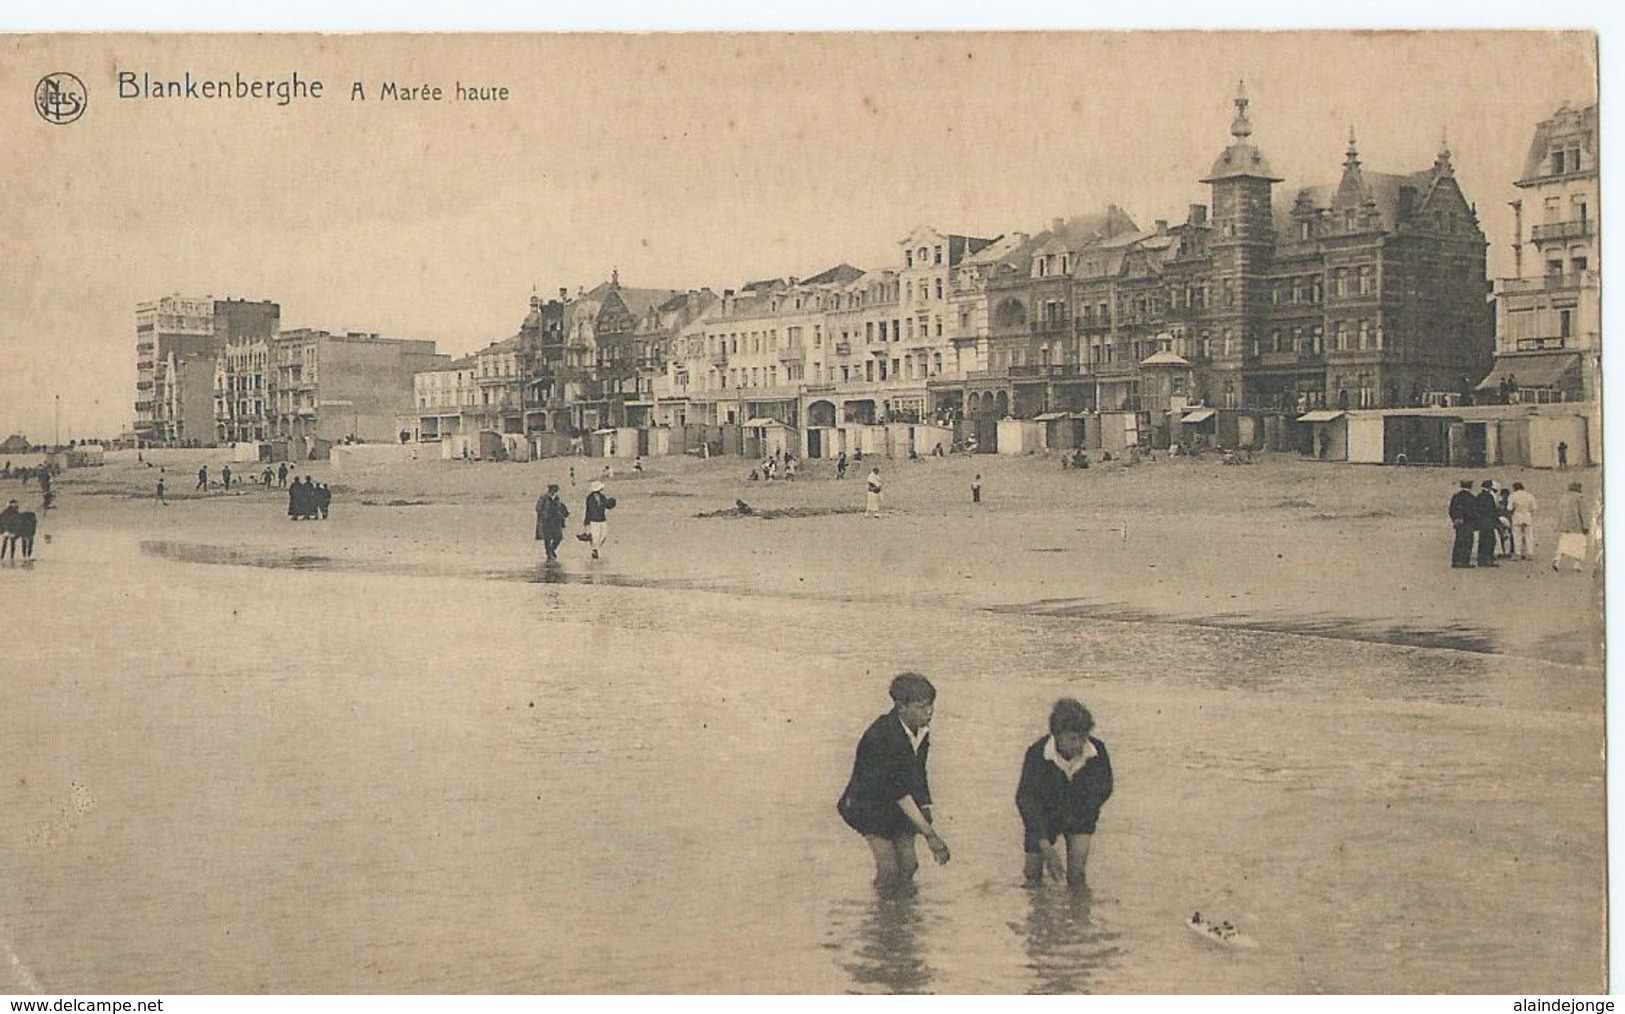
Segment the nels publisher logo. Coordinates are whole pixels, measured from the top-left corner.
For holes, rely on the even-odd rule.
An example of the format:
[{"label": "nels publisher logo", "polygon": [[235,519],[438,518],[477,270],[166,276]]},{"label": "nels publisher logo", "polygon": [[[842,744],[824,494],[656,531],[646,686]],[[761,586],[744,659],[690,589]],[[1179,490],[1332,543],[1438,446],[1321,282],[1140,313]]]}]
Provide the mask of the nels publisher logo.
[{"label": "nels publisher logo", "polygon": [[88,100],[88,92],[82,81],[70,72],[56,72],[43,76],[35,87],[34,100],[36,111],[46,121],[55,124],[68,124],[78,119],[85,111]]}]

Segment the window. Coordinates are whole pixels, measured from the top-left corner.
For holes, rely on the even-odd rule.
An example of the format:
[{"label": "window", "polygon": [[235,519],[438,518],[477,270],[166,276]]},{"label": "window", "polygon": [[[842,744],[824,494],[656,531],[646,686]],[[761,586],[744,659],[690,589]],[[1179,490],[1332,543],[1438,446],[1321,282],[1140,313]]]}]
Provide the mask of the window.
[{"label": "window", "polygon": [[938,245],[933,248],[933,263],[937,265],[942,264],[942,247]]},{"label": "window", "polygon": [[1356,212],[1352,209],[1346,209],[1344,213],[1344,225],[1345,231],[1354,231],[1356,224]]},{"label": "window", "polygon": [[1363,350],[1368,348],[1370,337],[1370,322],[1365,319],[1361,319],[1358,323],[1358,349]]},{"label": "window", "polygon": [[1588,261],[1587,257],[1581,256],[1576,256],[1571,259],[1571,269],[1574,273],[1579,274],[1585,272],[1588,267]]},{"label": "window", "polygon": [[1573,313],[1573,309],[1562,309],[1558,311],[1559,333],[1559,337],[1566,339],[1571,337],[1572,319]]},{"label": "window", "polygon": [[935,293],[935,298],[939,300],[943,298],[943,279],[939,277],[935,279],[934,291]]},{"label": "window", "polygon": [[1369,266],[1363,266],[1359,268],[1358,279],[1358,293],[1363,296],[1372,295],[1373,287],[1373,269]]},{"label": "window", "polygon": [[1337,325],[1336,348],[1339,351],[1348,351],[1348,344],[1349,330],[1347,321],[1338,321]]},{"label": "window", "polygon": [[1311,222],[1306,220],[1300,223],[1300,240],[1306,241],[1312,239],[1312,229]]},{"label": "window", "polygon": [[943,318],[939,315],[935,317],[935,334],[938,338],[943,336]]},{"label": "window", "polygon": [[1560,148],[1552,152],[1552,170],[1554,174],[1563,174],[1566,170],[1566,152]]},{"label": "window", "polygon": [[1543,204],[1543,218],[1545,223],[1552,224],[1558,222],[1561,216],[1561,198],[1556,196],[1545,197]]},{"label": "window", "polygon": [[1270,351],[1277,353],[1282,352],[1282,342],[1281,333],[1278,329],[1271,332],[1270,339]]},{"label": "window", "polygon": [[1347,269],[1340,268],[1335,271],[1333,286],[1333,296],[1340,298],[1347,296]]}]

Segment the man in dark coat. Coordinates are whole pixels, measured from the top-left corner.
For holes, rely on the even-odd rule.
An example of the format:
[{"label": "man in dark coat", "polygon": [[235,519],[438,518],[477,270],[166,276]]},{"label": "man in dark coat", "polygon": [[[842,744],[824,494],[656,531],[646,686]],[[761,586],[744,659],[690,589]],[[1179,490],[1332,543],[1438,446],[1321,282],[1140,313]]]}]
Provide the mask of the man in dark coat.
[{"label": "man in dark coat", "polygon": [[1448,509],[1449,518],[1454,528],[1451,561],[1452,568],[1467,568],[1472,566],[1474,535],[1477,529],[1476,518],[1477,508],[1470,479],[1462,479],[1458,490],[1451,498]]},{"label": "man in dark coat", "polygon": [[922,834],[938,864],[949,862],[949,848],[932,825],[931,798],[927,775],[928,735],[936,694],[934,686],[921,674],[906,671],[893,678],[889,690],[894,709],[878,717],[863,734],[858,745],[851,777],[837,804],[838,812],[847,825],[864,837],[876,865],[875,885],[886,890],[909,883],[918,868],[914,837]]},{"label": "man in dark coat", "polygon": [[563,540],[566,521],[570,513],[568,508],[559,496],[560,488],[558,484],[549,484],[546,491],[536,502],[536,539],[544,542],[544,548],[547,560],[556,560],[558,548]]},{"label": "man in dark coat", "polygon": [[1496,567],[1497,530],[1499,525],[1499,501],[1494,489],[1494,481],[1486,479],[1481,482],[1480,491],[1475,500],[1475,517],[1478,535],[1477,550],[1477,563],[1479,567]]}]

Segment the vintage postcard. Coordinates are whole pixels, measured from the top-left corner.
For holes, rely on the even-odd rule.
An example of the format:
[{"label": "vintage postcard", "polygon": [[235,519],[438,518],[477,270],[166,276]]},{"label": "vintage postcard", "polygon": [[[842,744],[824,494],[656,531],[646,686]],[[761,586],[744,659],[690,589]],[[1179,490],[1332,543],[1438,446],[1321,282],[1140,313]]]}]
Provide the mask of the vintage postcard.
[{"label": "vintage postcard", "polygon": [[8,638],[0,705],[0,993],[74,995],[573,993],[1595,994],[1607,991],[1598,43],[1589,32],[1053,32],[382,35],[23,34],[0,37],[0,244],[0,603]]}]

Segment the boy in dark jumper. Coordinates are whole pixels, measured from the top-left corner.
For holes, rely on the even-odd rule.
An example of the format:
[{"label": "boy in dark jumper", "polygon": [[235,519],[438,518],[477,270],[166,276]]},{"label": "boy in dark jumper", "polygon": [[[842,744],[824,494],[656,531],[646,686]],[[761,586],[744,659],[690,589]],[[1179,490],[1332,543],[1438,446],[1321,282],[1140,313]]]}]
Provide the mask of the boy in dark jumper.
[{"label": "boy in dark jumper", "polygon": [[[1024,874],[1029,885],[1041,882],[1046,868],[1057,880],[1064,874],[1068,883],[1078,888],[1086,884],[1085,868],[1100,809],[1112,793],[1112,771],[1105,744],[1091,735],[1095,723],[1088,709],[1075,699],[1065,698],[1055,703],[1049,720],[1050,732],[1027,749],[1015,800],[1024,825]],[[1059,851],[1064,837],[1066,853],[1064,863]]]},{"label": "boy in dark jumper", "polygon": [[938,865],[949,861],[949,847],[932,826],[931,798],[926,771],[929,724],[934,710],[935,688],[925,676],[908,671],[895,676],[888,688],[895,707],[872,722],[857,746],[853,772],[836,808],[845,822],[864,837],[876,864],[875,886],[887,889],[909,883],[918,868],[915,835],[923,835]]}]

